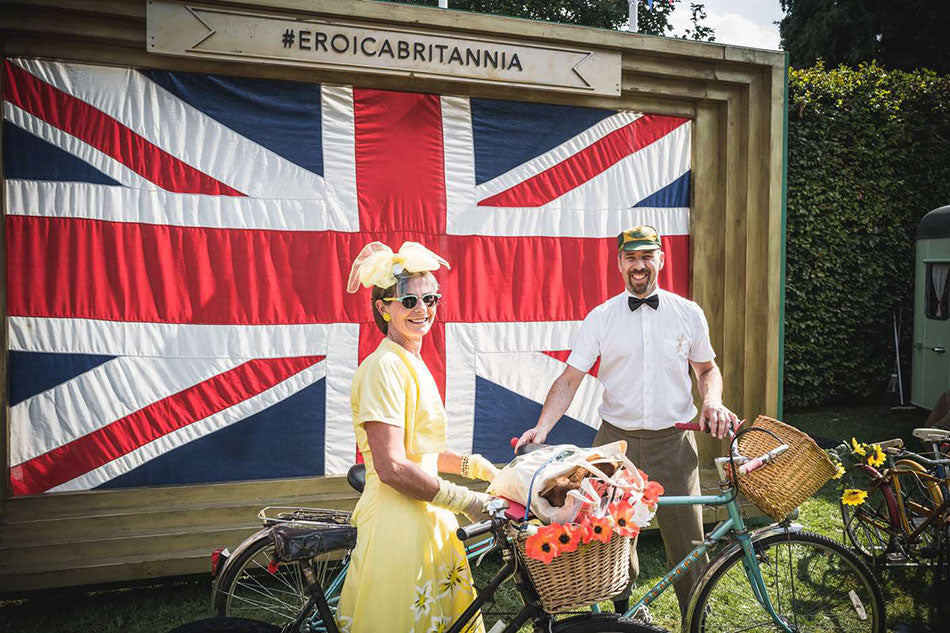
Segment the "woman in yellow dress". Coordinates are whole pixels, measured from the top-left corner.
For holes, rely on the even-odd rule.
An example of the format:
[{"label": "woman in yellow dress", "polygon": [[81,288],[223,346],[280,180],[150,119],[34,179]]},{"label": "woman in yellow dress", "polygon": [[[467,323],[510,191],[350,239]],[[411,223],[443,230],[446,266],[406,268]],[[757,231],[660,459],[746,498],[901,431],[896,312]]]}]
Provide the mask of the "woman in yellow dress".
[{"label": "woman in yellow dress", "polygon": [[[366,246],[354,261],[347,290],[354,293],[361,285],[372,288],[372,306],[375,322],[386,336],[374,352],[361,363],[353,379],[351,405],[358,447],[366,464],[366,485],[352,516],[358,537],[340,599],[337,621],[344,633],[440,633],[448,628],[475,598],[475,592],[464,547],[455,534],[458,525],[455,512],[478,518],[490,497],[439,478],[440,471],[490,481],[497,470],[480,455],[460,455],[446,449],[446,415],[436,383],[420,357],[422,341],[435,320],[440,297],[433,271],[449,263],[419,244],[407,241],[396,254],[378,241]],[[471,631],[484,632],[480,616]]]}]

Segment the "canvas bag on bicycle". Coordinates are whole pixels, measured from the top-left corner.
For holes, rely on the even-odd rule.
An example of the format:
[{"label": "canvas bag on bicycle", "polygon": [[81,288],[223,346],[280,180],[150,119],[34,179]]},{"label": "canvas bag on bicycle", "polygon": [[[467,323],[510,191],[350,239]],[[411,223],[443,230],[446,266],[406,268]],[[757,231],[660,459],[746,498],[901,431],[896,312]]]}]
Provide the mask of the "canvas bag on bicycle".
[{"label": "canvas bag on bicycle", "polygon": [[[527,507],[529,492],[531,513],[546,523],[572,523],[585,503],[584,492],[570,491],[563,507],[552,506],[540,493],[557,477],[573,472],[578,466],[590,473],[589,477],[619,489],[642,492],[645,484],[637,469],[625,454],[626,442],[622,440],[589,449],[567,444],[545,447],[518,456],[498,472],[488,489],[489,494],[506,498]],[[615,469],[611,476],[606,475],[600,467],[610,463]],[[584,488],[590,489],[586,478]],[[620,476],[626,470],[627,476]]]}]

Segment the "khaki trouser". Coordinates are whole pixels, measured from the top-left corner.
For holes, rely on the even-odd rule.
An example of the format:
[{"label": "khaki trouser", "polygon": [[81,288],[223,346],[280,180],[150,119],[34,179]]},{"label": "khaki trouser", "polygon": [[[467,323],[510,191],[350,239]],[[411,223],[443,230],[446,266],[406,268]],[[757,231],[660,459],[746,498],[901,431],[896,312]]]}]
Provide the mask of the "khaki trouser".
[{"label": "khaki trouser", "polygon": [[[654,431],[623,431],[604,421],[593,442],[595,446],[623,439],[627,441],[627,455],[634,464],[648,475],[650,479],[659,482],[664,488],[664,495],[697,495],[701,492],[699,479],[697,450],[692,432],[673,429]],[[655,519],[663,540],[669,569],[679,562],[695,547],[694,542],[703,541],[702,507],[697,505],[659,507]],[[700,560],[674,584],[681,614],[684,618],[690,590],[699,579],[708,560],[708,556]],[[639,570],[635,539],[631,552],[631,587],[636,580]],[[629,587],[622,596],[631,594]]]}]

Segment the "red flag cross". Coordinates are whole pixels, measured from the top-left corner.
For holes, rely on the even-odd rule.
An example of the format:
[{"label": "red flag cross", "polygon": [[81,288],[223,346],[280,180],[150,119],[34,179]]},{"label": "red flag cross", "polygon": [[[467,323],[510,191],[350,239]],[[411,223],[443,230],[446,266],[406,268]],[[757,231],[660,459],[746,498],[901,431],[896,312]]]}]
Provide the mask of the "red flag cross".
[{"label": "red flag cross", "polygon": [[[368,292],[349,295],[344,291],[351,261],[365,244],[376,239],[397,249],[404,240],[419,241],[451,262],[452,271],[438,271],[443,297],[438,320],[424,342],[423,356],[445,397],[445,323],[576,321],[623,286],[616,269],[614,238],[547,235],[464,235],[448,233],[446,179],[441,96],[354,88],[354,141],[359,231],[293,231],[186,226],[27,213],[36,209],[8,209],[6,224],[9,316],[116,322],[217,325],[275,325],[360,323],[359,360],[374,350],[381,336],[373,322]],[[45,453],[14,469],[11,477],[21,494],[43,491],[97,467],[175,429],[264,390],[323,357],[259,359],[196,385]],[[7,61],[4,65],[4,99],[20,110],[104,154],[166,191],[221,196],[245,195],[160,148],[108,114]],[[482,206],[532,208],[554,200],[685,120],[647,115],[613,132],[537,176],[479,202]],[[668,262],[678,262],[662,271],[660,285],[684,295],[688,290],[688,236],[667,239]],[[563,360],[564,350],[539,350]],[[480,214],[481,205],[467,211]]]}]

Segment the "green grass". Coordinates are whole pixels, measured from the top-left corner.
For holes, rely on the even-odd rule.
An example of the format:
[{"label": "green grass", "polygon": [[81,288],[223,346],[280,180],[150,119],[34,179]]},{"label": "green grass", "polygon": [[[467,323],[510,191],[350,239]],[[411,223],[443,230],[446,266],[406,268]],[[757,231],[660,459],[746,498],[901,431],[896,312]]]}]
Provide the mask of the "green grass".
[{"label": "green grass", "polygon": [[[48,592],[20,600],[0,602],[0,631],[23,633],[93,632],[98,633],[160,633],[180,624],[211,615],[209,579],[183,579],[178,582],[108,591],[89,591]],[[855,437],[867,443],[902,436],[910,449],[920,448],[911,435],[912,428],[923,425],[926,416],[919,412],[893,414],[877,407],[789,412],[785,420],[813,435],[835,441]],[[950,592],[944,587],[942,596],[937,600],[930,571],[917,568],[889,568],[879,573],[887,604],[888,629],[902,623],[917,627],[928,623],[934,631],[945,630],[938,622],[946,622],[950,614],[937,612],[950,602]],[[842,540],[842,530],[835,487],[829,484],[803,505],[799,521],[809,530]],[[652,532],[641,536],[638,549],[642,571],[634,595],[638,596],[661,579],[667,568],[660,535]],[[674,592],[670,589],[651,605],[654,623],[671,631],[678,631],[679,614]],[[499,593],[495,611],[514,612],[520,607],[520,600],[509,582]],[[478,583],[484,583],[498,567],[500,560],[488,557],[475,572]],[[485,622],[490,626],[495,619],[490,610]]]}]

